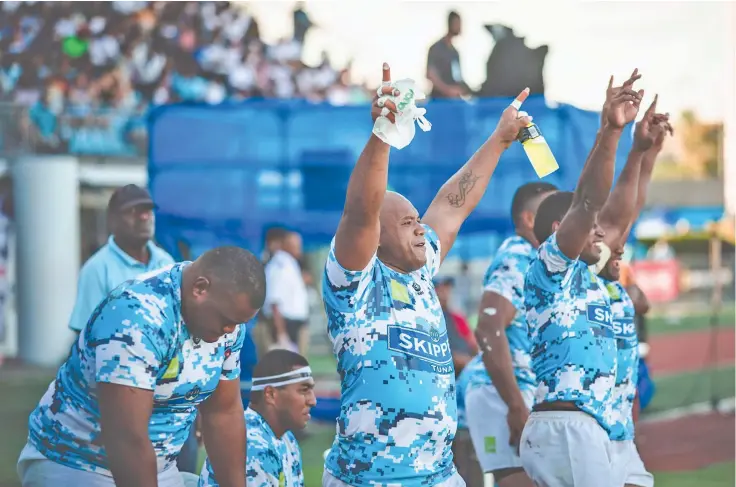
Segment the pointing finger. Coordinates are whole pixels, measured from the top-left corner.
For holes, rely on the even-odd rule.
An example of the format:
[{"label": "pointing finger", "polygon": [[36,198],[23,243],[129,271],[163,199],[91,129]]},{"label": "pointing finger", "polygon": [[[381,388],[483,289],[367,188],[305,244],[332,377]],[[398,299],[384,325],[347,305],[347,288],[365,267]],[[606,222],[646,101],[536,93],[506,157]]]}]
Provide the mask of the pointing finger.
[{"label": "pointing finger", "polygon": [[382,74],[383,78],[382,77],[383,84],[386,84],[391,82],[391,78],[390,67],[385,61],[383,64],[383,70]]},{"label": "pointing finger", "polygon": [[652,103],[649,107],[645,113],[645,116],[648,117],[652,116],[655,112],[658,99],[658,94],[656,94]]},{"label": "pointing finger", "polygon": [[529,96],[530,90],[528,87],[521,92],[511,104],[511,106],[515,108],[517,110],[519,110],[522,104],[527,98]]},{"label": "pointing finger", "polygon": [[614,76],[612,74],[609,79],[609,81],[607,89],[608,92],[611,92],[613,87]]}]

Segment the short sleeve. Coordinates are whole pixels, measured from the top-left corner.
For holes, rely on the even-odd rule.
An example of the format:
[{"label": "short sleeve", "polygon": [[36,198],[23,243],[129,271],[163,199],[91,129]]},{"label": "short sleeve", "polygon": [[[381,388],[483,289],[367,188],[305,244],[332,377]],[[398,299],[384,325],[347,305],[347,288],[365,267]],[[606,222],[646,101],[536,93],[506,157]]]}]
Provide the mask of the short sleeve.
[{"label": "short sleeve", "polygon": [[165,360],[168,348],[166,335],[162,332],[163,314],[151,299],[144,303],[126,293],[113,296],[109,296],[100,306],[90,320],[89,326],[85,333],[85,339],[89,348],[94,349],[95,363],[95,380],[99,383],[109,383],[149,390],[153,390],[161,367]]},{"label": "short sleeve", "polygon": [[225,356],[222,368],[221,379],[226,380],[234,380],[240,378],[241,368],[241,352],[247,331],[247,324],[242,324],[231,334],[233,338],[231,338],[226,345]]},{"label": "short sleeve", "polygon": [[557,241],[557,234],[553,233],[538,249],[537,257],[532,261],[527,274],[527,281],[545,290],[554,290],[559,289],[562,283],[568,275],[568,271],[579,261],[576,259],[571,259],[562,252],[559,247]]},{"label": "short sleeve", "polygon": [[272,314],[270,308],[274,304],[282,308],[289,299],[289,293],[291,289],[291,284],[289,281],[288,269],[283,265],[272,260],[266,267],[265,271],[267,284],[266,291],[266,296],[263,308],[268,315]]},{"label": "short sleeve", "polygon": [[439,238],[436,232],[432,228],[425,224],[422,225],[425,230],[425,240],[426,266],[430,274],[431,278],[435,277],[439,271],[441,263],[441,246]]},{"label": "short sleeve", "polygon": [[81,269],[78,281],[78,286],[76,299],[69,323],[69,328],[76,331],[82,331],[84,327],[97,306],[106,296],[108,292],[101,266],[101,262],[96,259],[90,259]]},{"label": "short sleeve", "polygon": [[524,310],[523,294],[525,274],[531,262],[531,256],[512,253],[504,253],[499,255],[487,272],[484,278],[484,292],[492,292],[501,296],[507,300],[518,310]]},{"label": "short sleeve", "polygon": [[333,237],[325,267],[325,271],[322,288],[323,298],[327,305],[342,312],[351,312],[359,309],[370,283],[373,269],[376,265],[377,258],[374,254],[364,269],[359,271],[347,270],[339,263],[335,255],[335,241]]}]

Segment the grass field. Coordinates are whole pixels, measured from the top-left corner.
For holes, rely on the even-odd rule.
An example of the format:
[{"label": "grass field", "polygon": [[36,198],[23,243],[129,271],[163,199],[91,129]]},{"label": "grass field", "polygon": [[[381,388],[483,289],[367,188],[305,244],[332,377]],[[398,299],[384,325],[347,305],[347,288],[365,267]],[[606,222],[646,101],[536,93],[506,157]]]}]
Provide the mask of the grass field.
[{"label": "grass field", "polygon": [[[52,372],[31,371],[27,373],[0,374],[0,426],[0,487],[18,487],[15,471],[16,459],[26,439],[28,414],[39,400],[53,376]],[[651,413],[710,400],[712,395],[718,398],[734,397],[734,384],[735,376],[733,366],[660,377],[655,377],[657,392],[647,412]],[[657,487],[733,487],[735,483],[733,462],[695,471],[675,473],[655,473]],[[334,433],[334,424],[310,424],[307,437],[301,442],[306,482],[306,487],[320,487],[323,461],[322,454],[331,444]],[[677,324],[665,319],[650,319],[650,334],[668,333],[701,329],[709,326],[708,316],[697,316]],[[335,372],[333,357],[314,357],[309,360],[317,375],[325,377],[334,376]],[[733,309],[729,319],[733,321]]]}]

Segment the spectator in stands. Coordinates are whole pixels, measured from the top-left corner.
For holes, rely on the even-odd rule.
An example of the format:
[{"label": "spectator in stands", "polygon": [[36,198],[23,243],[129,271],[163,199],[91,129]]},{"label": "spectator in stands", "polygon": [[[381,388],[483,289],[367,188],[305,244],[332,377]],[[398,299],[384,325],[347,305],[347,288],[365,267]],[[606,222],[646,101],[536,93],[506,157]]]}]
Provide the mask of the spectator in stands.
[{"label": "spectator in stands", "polygon": [[457,12],[453,11],[448,14],[448,30],[445,36],[432,45],[428,51],[427,64],[427,77],[432,84],[431,98],[458,98],[470,92],[462,77],[459,54],[453,44],[453,39],[461,34],[461,18]]},{"label": "spectator in stands", "polygon": [[[229,2],[103,2],[74,5],[61,2],[2,2],[0,20],[0,100],[17,103],[35,110],[28,122],[37,129],[30,135],[43,152],[70,152],[79,154],[132,155],[145,149],[142,115],[151,105],[183,101],[200,101],[216,104],[228,99],[238,100],[256,97],[273,98],[300,98],[318,102],[327,101],[330,88],[350,80],[324,61],[317,67],[306,66],[301,60],[302,44],[311,22],[303,9],[295,9],[295,35],[268,47],[261,41],[257,20],[241,6],[235,6]],[[349,86],[347,101],[353,103],[370,99],[364,86]]]},{"label": "spectator in stands", "polygon": [[305,11],[303,2],[297,2],[293,12],[293,33],[294,40],[302,46],[303,46],[308,30],[314,25],[308,15]]},{"label": "spectator in stands", "polygon": [[154,231],[154,204],[148,190],[131,184],[117,189],[109,200],[107,215],[111,235],[105,245],[87,260],[80,271],[77,297],[68,326],[77,333],[81,332],[97,305],[118,285],[143,273],[175,263],[173,258],[165,251],[152,242]]},{"label": "spectator in stands", "polygon": [[302,240],[300,234],[284,229],[274,230],[280,242],[280,246],[274,253],[266,266],[267,295],[262,312],[271,330],[273,343],[282,348],[299,348],[302,355],[306,355],[308,336],[309,301],[300,263],[302,256]]}]

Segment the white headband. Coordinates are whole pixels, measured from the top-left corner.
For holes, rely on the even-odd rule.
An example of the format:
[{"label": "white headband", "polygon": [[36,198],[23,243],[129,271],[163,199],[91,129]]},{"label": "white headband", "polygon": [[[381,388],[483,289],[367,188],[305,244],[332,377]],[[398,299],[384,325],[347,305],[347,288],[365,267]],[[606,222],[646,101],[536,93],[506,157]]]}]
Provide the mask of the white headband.
[{"label": "white headband", "polygon": [[312,378],[312,372],[310,366],[306,366],[292,371],[277,375],[265,377],[261,377],[253,378],[251,391],[259,391],[264,390],[267,386],[278,387],[306,381]]}]

